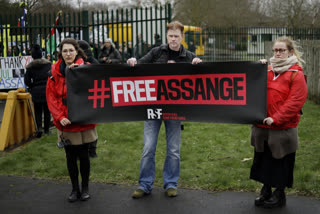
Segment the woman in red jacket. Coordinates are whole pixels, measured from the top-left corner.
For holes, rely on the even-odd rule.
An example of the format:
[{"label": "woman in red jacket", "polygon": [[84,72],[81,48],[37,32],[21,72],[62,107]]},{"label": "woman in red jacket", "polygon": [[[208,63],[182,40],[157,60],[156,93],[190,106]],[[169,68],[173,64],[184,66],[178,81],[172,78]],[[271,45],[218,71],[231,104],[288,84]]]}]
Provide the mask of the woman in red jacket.
[{"label": "woman in red jacket", "polygon": [[[267,208],[271,208],[283,206],[286,202],[285,187],[292,188],[293,180],[293,172],[296,152],[298,145],[298,139],[297,128],[300,117],[300,111],[307,98],[307,86],[301,66],[301,62],[305,62],[300,58],[301,54],[297,49],[296,42],[287,37],[281,37],[274,42],[273,49],[274,56],[269,60],[271,64],[268,69],[267,94],[267,117],[263,120],[263,124],[253,126],[251,132],[251,143],[255,149],[253,162],[250,174],[250,178],[263,183],[260,196],[255,199],[255,205]],[[262,63],[267,63],[267,60],[261,60]],[[273,192],[271,188],[276,188]]]},{"label": "woman in red jacket", "polygon": [[[86,57],[82,49],[80,49],[76,40],[68,38],[63,40],[59,46],[60,51],[58,54],[59,59],[56,63],[52,65],[51,72],[51,76],[47,83],[47,89],[46,93],[48,106],[53,118],[54,125],[56,126],[58,134],[58,147],[64,147],[67,161],[67,166],[72,185],[72,191],[68,198],[69,202],[73,202],[79,199],[86,200],[90,198],[88,191],[89,176],[90,170],[90,164],[88,150],[88,144],[97,141],[96,124],[72,124],[68,117],[68,112],[66,102],[67,98],[66,77],[66,72],[69,72],[68,67],[70,68],[84,64]],[[78,172],[77,159],[80,159],[80,172],[82,179],[82,188],[80,193],[78,177]]]}]

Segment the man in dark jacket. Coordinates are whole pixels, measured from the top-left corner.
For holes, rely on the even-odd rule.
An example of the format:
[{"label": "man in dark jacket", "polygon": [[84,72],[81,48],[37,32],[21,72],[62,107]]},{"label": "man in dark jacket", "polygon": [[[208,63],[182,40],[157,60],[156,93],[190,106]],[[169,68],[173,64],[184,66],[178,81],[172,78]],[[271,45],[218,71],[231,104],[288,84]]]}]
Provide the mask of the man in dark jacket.
[{"label": "man in dark jacket", "polygon": [[[167,25],[167,38],[168,44],[153,48],[153,49],[138,61],[138,63],[165,63],[188,62],[193,64],[197,64],[203,61],[185,48],[180,44],[184,37],[184,27],[179,21],[175,21]],[[144,145],[140,168],[139,185],[138,189],[133,192],[132,197],[135,198],[140,198],[151,193],[155,176],[155,154],[158,134],[163,120],[146,120],[144,126]],[[180,173],[180,153],[181,131],[181,122],[173,120],[164,120],[166,128],[167,150],[166,158],[163,170],[163,185],[167,196],[172,197],[177,196],[177,183]],[[126,61],[130,66],[134,66],[137,62],[136,58],[131,58]]]},{"label": "man in dark jacket", "polygon": [[40,46],[37,44],[32,47],[31,54],[33,61],[27,65],[26,72],[24,79],[25,85],[28,86],[31,93],[35,111],[36,123],[39,131],[37,134],[38,137],[40,137],[42,133],[42,118],[42,113],[44,113],[44,132],[49,135],[50,117],[50,113],[47,105],[46,98],[46,87],[48,76],[48,72],[51,68],[51,62],[46,59],[42,58],[42,52]]},{"label": "man in dark jacket", "polygon": [[102,49],[98,59],[100,64],[111,64],[111,63],[115,64],[119,64],[121,61],[121,56],[118,50],[116,49],[115,48],[113,43],[111,39],[107,38],[105,44]]}]

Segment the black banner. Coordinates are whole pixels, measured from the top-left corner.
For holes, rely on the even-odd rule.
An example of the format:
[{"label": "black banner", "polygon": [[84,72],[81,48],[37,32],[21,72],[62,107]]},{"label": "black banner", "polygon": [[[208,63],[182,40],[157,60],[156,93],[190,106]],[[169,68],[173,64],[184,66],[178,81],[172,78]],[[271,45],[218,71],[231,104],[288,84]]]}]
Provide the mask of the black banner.
[{"label": "black banner", "polygon": [[257,62],[218,62],[216,63],[204,63],[193,65],[185,63],[167,64],[139,64],[132,68],[127,65],[86,65],[75,68],[67,72],[67,100],[69,119],[74,123],[98,123],[128,121],[138,121],[152,119],[165,119],[187,121],[233,123],[247,124],[258,123],[265,119],[266,106],[267,65]]}]

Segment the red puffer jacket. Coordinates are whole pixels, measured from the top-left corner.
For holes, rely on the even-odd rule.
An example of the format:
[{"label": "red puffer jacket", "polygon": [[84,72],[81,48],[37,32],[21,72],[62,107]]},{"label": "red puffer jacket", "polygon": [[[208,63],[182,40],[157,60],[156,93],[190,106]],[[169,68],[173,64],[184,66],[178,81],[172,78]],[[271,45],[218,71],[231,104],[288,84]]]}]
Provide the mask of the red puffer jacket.
[{"label": "red puffer jacket", "polygon": [[[53,117],[53,122],[57,129],[62,130],[66,132],[74,132],[88,130],[96,127],[96,124],[71,124],[64,127],[59,122],[64,118],[68,118],[68,111],[67,106],[63,104],[63,99],[66,99],[67,95],[66,79],[64,75],[60,71],[60,66],[62,61],[61,59],[51,66],[51,71],[53,79],[49,78],[47,84],[46,95],[48,107]],[[81,65],[85,63],[82,58],[76,60],[75,64]]]},{"label": "red puffer jacket", "polygon": [[[275,129],[285,129],[297,127],[300,119],[300,111],[307,98],[307,88],[306,83],[302,69],[298,64],[292,66],[285,72],[281,74],[276,77],[270,65],[268,70],[267,93],[267,115],[272,118],[274,122],[271,126],[263,125],[256,125],[259,127]],[[294,71],[297,74],[293,74]]]}]

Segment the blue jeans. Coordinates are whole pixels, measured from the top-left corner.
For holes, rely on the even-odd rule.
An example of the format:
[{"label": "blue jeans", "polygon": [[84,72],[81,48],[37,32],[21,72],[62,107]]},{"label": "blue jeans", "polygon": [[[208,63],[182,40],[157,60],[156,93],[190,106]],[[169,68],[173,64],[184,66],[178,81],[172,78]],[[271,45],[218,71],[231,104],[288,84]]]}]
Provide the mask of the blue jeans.
[{"label": "blue jeans", "polygon": [[[139,182],[139,189],[140,189],[149,194],[152,190],[155,177],[155,155],[157,143],[157,139],[162,122],[162,120],[149,120],[144,122],[144,145],[143,152],[141,160]],[[166,130],[167,150],[166,157],[163,169],[163,186],[166,191],[169,188],[177,188],[177,182],[179,178],[180,174],[180,153],[181,131],[181,122],[172,120],[164,120]]]}]

